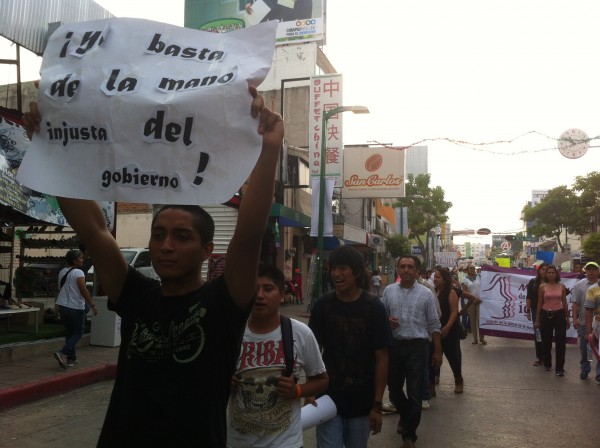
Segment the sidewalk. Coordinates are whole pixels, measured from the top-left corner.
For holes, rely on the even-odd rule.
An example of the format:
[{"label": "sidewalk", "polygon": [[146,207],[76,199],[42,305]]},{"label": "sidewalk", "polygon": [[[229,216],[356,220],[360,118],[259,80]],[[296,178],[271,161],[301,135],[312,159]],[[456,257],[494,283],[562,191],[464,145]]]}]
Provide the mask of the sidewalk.
[{"label": "sidewalk", "polygon": [[[78,345],[77,350],[78,364],[65,370],[60,367],[53,355],[63,344],[62,338],[17,345],[0,346],[0,410],[5,409],[53,395],[66,392],[99,381],[113,380],[116,374],[116,365],[118,357],[119,347],[105,347],[89,345],[89,335],[86,335]],[[282,314],[295,318],[306,323],[309,315],[306,311],[306,305],[294,305],[288,304],[281,307]]]},{"label": "sidewalk", "polygon": [[[62,345],[62,339],[56,339],[27,344],[20,346],[0,347],[0,351],[10,350],[16,352],[25,350],[30,353],[14,356],[15,360],[5,360],[0,363],[0,410],[68,391],[99,381],[114,379],[116,372],[116,365],[119,348],[92,346],[86,344],[88,337],[83,344],[78,345],[77,352],[78,362],[75,366],[65,370],[60,367],[52,354]],[[32,350],[34,344],[36,348]]]}]

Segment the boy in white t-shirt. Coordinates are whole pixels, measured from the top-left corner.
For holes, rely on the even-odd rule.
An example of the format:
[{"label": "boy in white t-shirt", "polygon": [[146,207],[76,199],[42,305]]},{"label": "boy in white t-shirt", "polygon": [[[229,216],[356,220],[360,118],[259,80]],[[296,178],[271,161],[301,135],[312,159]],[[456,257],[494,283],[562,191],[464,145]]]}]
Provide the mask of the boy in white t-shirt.
[{"label": "boy in white t-shirt", "polygon": [[[283,376],[286,368],[283,339],[280,320],[279,305],[284,302],[285,278],[282,272],[274,266],[261,265],[259,269],[256,299],[246,326],[236,372],[232,380],[232,389],[227,413],[228,425],[227,447],[302,447],[301,397],[305,397],[309,402],[314,403],[314,396],[326,390],[329,381],[317,342],[311,330],[304,323],[291,319],[293,342],[294,366],[292,376]],[[299,384],[300,375],[303,370],[306,376],[306,382]]]}]

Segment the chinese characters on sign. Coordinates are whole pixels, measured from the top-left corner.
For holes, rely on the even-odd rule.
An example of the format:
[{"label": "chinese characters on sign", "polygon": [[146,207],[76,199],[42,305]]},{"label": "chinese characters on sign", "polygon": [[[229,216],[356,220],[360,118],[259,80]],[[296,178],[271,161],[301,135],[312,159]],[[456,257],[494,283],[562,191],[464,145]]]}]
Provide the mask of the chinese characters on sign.
[{"label": "chinese characters on sign", "polygon": [[[318,76],[311,78],[310,95],[309,122],[309,160],[311,177],[318,177],[320,173],[320,166],[323,130],[323,113],[343,105],[342,98],[342,74],[331,74],[333,75]],[[330,117],[327,123],[327,128],[324,133],[326,141],[326,177],[335,180],[335,187],[341,187],[343,168],[343,152],[342,113]]]}]

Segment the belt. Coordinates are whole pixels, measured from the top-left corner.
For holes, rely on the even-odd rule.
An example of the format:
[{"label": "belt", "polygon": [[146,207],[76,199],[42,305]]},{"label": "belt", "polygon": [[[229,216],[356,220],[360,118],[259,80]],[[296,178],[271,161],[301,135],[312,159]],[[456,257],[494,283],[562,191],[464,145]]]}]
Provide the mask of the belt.
[{"label": "belt", "polygon": [[413,344],[429,342],[429,339],[416,338],[414,339],[394,339],[393,343],[397,346],[400,345],[413,345]]},{"label": "belt", "polygon": [[545,314],[546,317],[551,319],[552,318],[553,318],[555,314],[561,313],[564,314],[564,309],[560,308],[562,309],[552,310],[548,310],[542,309],[542,310]]}]

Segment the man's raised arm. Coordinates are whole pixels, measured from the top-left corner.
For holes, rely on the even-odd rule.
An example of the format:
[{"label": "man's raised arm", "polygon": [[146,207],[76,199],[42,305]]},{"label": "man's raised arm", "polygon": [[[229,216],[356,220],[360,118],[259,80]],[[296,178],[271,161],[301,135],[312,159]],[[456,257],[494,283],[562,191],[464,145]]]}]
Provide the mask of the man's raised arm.
[{"label": "man's raised arm", "polygon": [[121,253],[118,244],[108,229],[104,215],[96,201],[65,198],[58,197],[58,201],[61,209],[67,221],[77,234],[92,259],[94,270],[104,291],[112,302],[116,303],[119,296],[127,274],[128,266]]},{"label": "man's raised arm", "polygon": [[248,89],[253,98],[251,109],[252,117],[259,117],[259,124],[258,131],[263,137],[262,151],[249,179],[249,185],[242,199],[238,215],[238,219],[234,235],[228,247],[224,275],[230,294],[239,307],[245,307],[249,305],[255,292],[261,243],[265,230],[273,198],[276,168],[284,133],[283,121],[279,115],[269,110],[264,104],[263,98],[257,94],[256,89],[252,86]]}]

